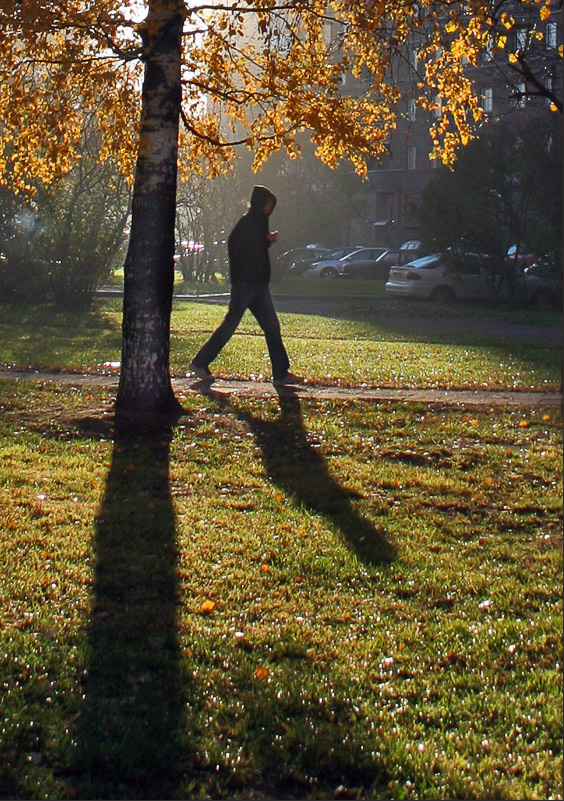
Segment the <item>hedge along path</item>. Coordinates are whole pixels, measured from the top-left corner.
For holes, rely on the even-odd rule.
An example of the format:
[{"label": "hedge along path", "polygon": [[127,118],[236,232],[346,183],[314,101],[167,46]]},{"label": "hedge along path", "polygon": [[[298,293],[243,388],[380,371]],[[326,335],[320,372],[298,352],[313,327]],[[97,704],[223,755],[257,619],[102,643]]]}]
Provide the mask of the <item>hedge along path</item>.
[{"label": "hedge along path", "polygon": [[[276,387],[265,381],[215,379],[212,383],[193,378],[173,378],[172,384],[175,391],[189,391],[204,394],[213,388],[214,393],[246,397],[263,398],[296,396],[306,399],[375,402],[394,402],[464,406],[511,406],[534,407],[563,407],[563,393],[553,393],[522,391],[499,391],[381,388],[358,386],[349,387],[331,386],[313,383],[300,386]],[[119,379],[117,374],[96,375],[73,373],[0,371],[0,380],[32,381],[80,386],[117,387]]]}]

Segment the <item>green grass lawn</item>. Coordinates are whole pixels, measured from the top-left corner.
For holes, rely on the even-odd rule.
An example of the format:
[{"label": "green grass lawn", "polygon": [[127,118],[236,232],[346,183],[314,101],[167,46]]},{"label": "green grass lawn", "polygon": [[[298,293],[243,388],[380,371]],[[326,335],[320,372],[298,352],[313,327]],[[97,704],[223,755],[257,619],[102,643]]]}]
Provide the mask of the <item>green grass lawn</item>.
[{"label": "green grass lawn", "polygon": [[[1,657],[0,798],[195,798],[554,799],[562,797],[562,419],[557,410],[495,408],[473,409],[277,398],[256,400],[189,393],[180,398],[187,412],[175,429],[114,430],[112,389],[6,380],[0,382],[0,617]],[[428,314],[416,329],[317,316],[280,315],[293,368],[319,382],[387,386],[556,390],[560,381],[560,346],[477,336],[472,325],[455,337],[434,329]],[[4,368],[105,373],[120,354],[120,303],[104,301],[82,314],[0,306],[0,361]],[[195,350],[225,315],[225,307],[177,303],[172,319],[172,370],[182,376]],[[270,375],[264,340],[250,316],[213,367],[224,377]],[[558,315],[544,314],[543,324],[558,324]]]},{"label": "green grass lawn", "polygon": [[111,390],[33,382],[0,382],[1,520],[0,618],[2,703],[0,797],[11,798],[195,798],[554,799],[562,797],[562,601],[561,597],[562,433],[557,411],[501,409],[471,410],[391,404],[225,398],[188,393],[182,399],[187,413],[173,430],[113,430]]},{"label": "green grass lawn", "polygon": [[[417,329],[402,327],[401,320],[383,323],[369,313],[368,319],[356,321],[298,314],[280,314],[284,337],[294,370],[314,381],[352,385],[364,384],[385,387],[512,389],[553,390],[560,386],[562,349],[560,344],[508,340],[501,337],[487,337],[476,334],[475,317],[470,315],[463,334],[450,335],[433,328],[433,318],[423,316]],[[23,310],[0,306],[0,364],[5,369],[40,369],[102,373],[108,370],[106,363],[120,359],[120,302],[104,301],[96,304],[90,313],[53,312],[50,308]],[[224,316],[226,307],[191,303],[176,303],[173,313],[171,331],[171,369],[175,375],[184,375],[194,354]],[[254,319],[247,314],[238,332],[214,364],[214,370],[221,377],[270,377],[270,366],[264,339]],[[557,326],[562,317],[556,313],[544,313],[542,320]],[[467,312],[456,307],[456,314]]]}]

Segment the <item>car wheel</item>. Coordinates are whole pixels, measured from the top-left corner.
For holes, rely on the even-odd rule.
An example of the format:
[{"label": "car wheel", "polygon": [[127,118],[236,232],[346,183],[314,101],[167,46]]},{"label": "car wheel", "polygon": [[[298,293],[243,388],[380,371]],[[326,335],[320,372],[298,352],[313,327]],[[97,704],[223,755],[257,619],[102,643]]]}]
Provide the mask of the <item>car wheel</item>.
[{"label": "car wheel", "polygon": [[327,278],[333,278],[337,276],[338,275],[338,271],[332,268],[327,268],[320,273],[320,277]]},{"label": "car wheel", "polygon": [[454,291],[451,287],[445,286],[439,286],[433,290],[429,297],[431,301],[439,303],[445,303],[452,302],[456,300],[456,295]]}]

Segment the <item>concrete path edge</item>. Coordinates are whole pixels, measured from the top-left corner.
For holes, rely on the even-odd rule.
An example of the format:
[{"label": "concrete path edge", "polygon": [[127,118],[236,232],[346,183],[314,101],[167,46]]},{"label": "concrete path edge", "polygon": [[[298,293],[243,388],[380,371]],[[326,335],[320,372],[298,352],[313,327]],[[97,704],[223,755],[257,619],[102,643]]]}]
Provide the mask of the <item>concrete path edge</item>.
[{"label": "concrete path edge", "polygon": [[[212,388],[214,393],[261,398],[293,395],[306,399],[375,402],[398,402],[466,406],[491,406],[556,407],[563,408],[563,397],[561,392],[456,389],[408,388],[381,388],[367,385],[347,387],[322,385],[318,383],[292,387],[274,387],[270,382],[233,379],[216,379],[211,384],[192,377],[172,377],[172,383],[175,391],[189,391],[204,394]],[[0,380],[29,381],[75,385],[88,385],[112,388],[117,387],[118,379],[117,374],[88,374],[0,370]]]}]

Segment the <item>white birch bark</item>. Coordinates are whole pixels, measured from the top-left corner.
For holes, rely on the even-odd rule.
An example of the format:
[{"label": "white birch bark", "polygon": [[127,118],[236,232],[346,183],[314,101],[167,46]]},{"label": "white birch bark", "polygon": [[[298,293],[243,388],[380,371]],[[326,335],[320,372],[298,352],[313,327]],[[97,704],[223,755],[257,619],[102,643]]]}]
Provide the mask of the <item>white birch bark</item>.
[{"label": "white birch bark", "polygon": [[157,415],[179,411],[172,390],[169,372],[170,317],[172,302],[174,271],[174,242],[179,118],[181,98],[181,41],[183,20],[180,0],[161,0],[150,3],[149,13],[141,28],[144,47],[145,70],[139,146],[133,199],[131,235],[125,265],[121,372],[115,413]]}]

